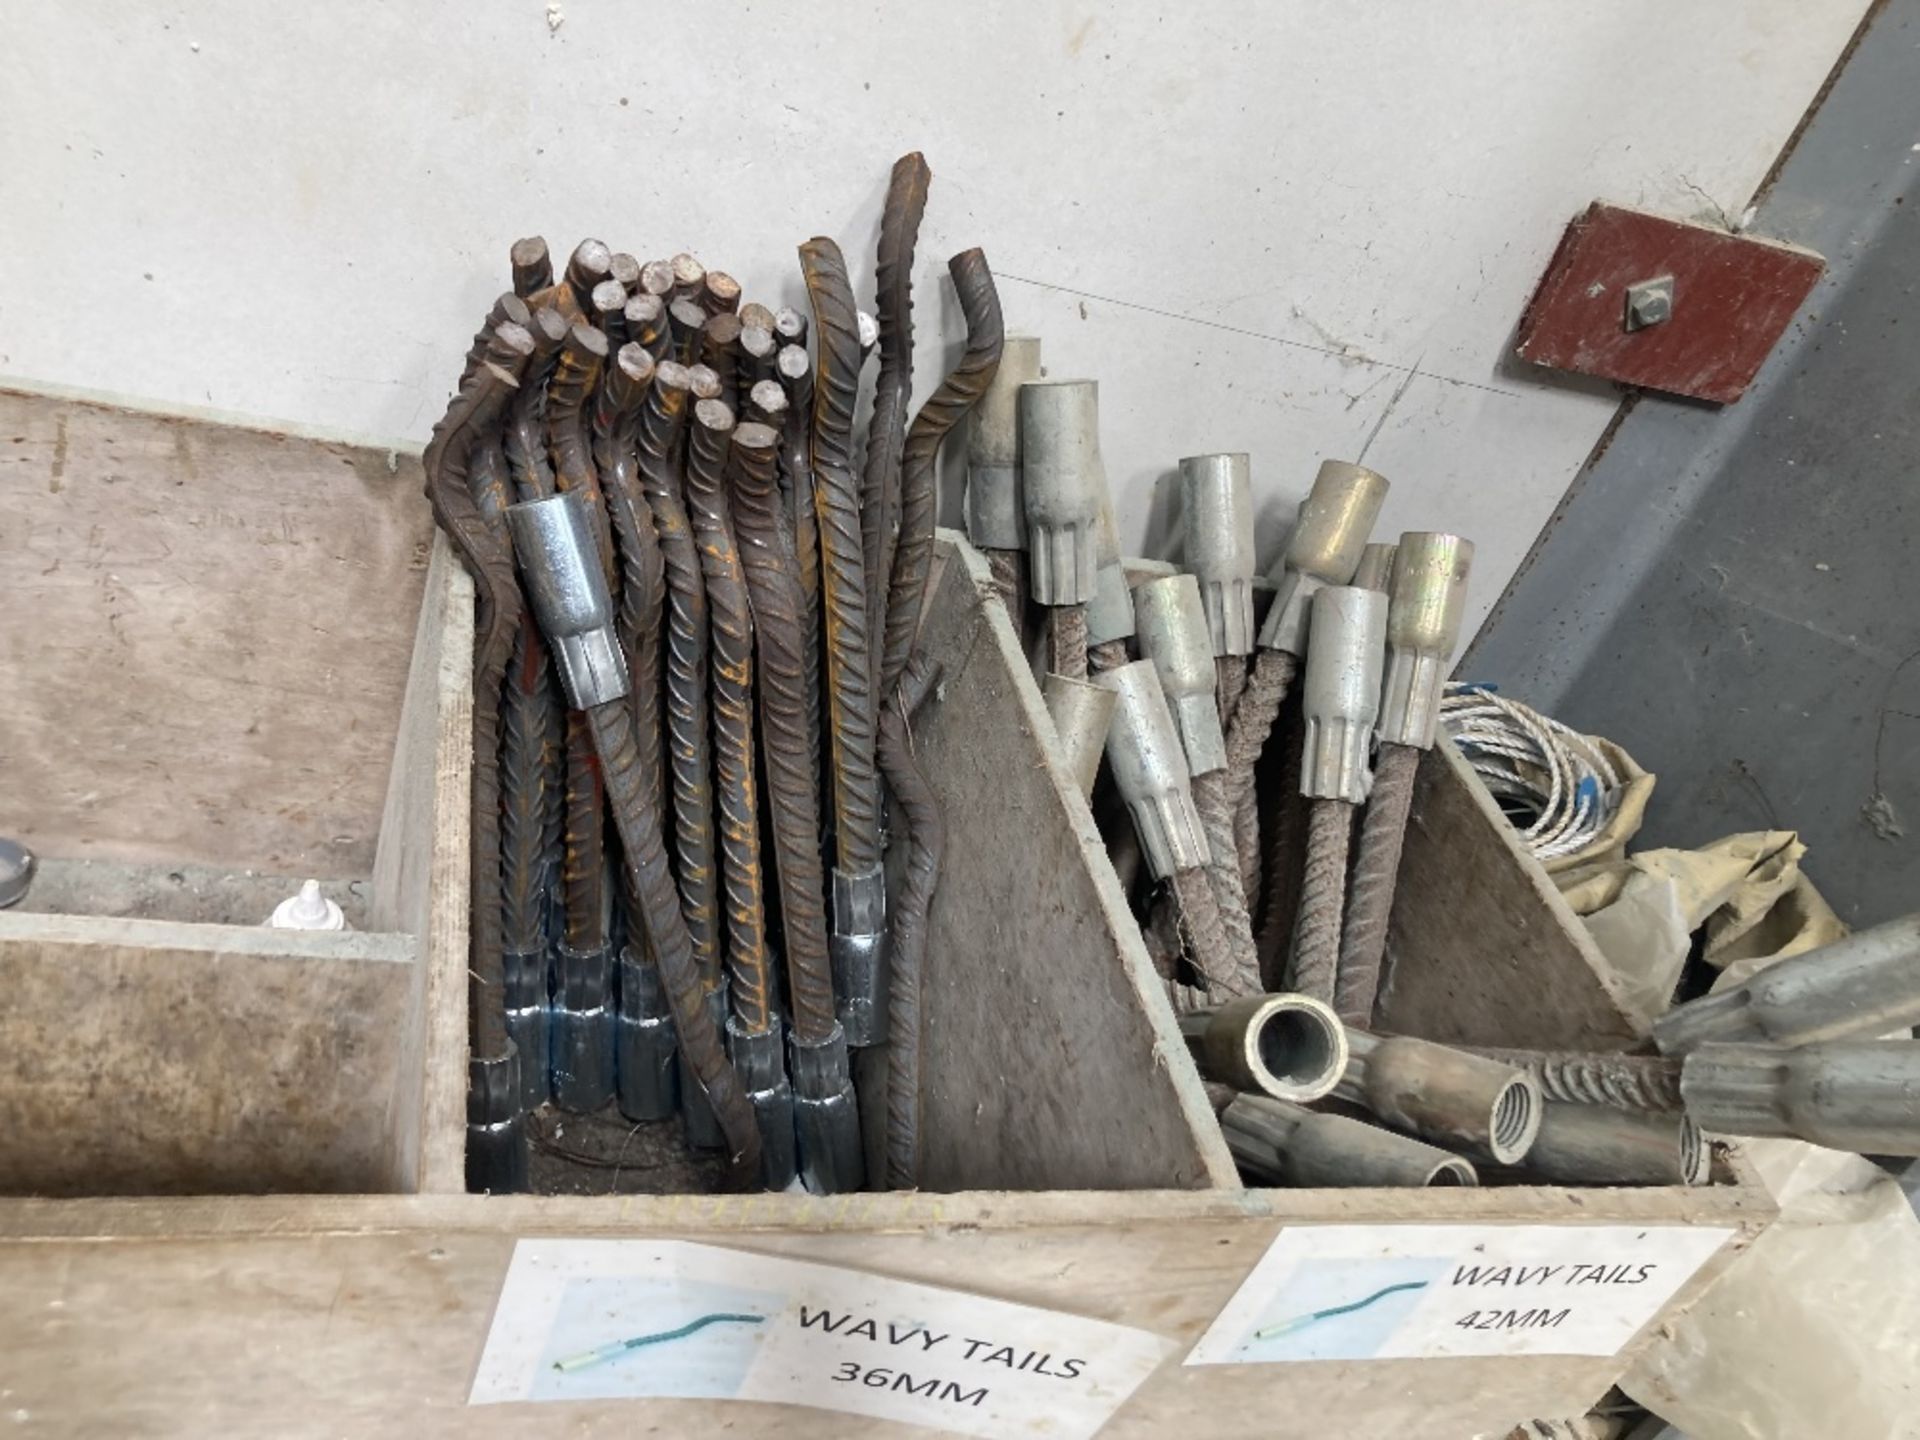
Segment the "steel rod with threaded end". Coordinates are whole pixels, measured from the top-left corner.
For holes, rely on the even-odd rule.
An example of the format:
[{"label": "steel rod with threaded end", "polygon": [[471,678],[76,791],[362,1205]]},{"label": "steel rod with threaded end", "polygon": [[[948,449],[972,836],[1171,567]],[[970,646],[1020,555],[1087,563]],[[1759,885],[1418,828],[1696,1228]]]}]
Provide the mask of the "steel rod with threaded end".
[{"label": "steel rod with threaded end", "polygon": [[1369,793],[1368,757],[1379,697],[1387,607],[1385,595],[1356,587],[1330,586],[1319,589],[1311,601],[1312,633],[1302,694],[1306,733],[1298,788],[1311,800],[1289,988],[1332,1002],[1335,996],[1354,809]]},{"label": "steel rod with threaded end", "polygon": [[[666,574],[667,596],[665,711],[672,788],[678,880],[683,912],[697,963],[709,991],[722,981],[712,806],[707,677],[710,625],[701,560],[684,500],[684,447],[677,442],[690,410],[691,379],[688,370],[672,361],[657,365],[650,393],[663,396],[659,408],[650,399],[643,422],[641,472],[644,492],[655,523]],[[654,459],[648,450],[661,439],[671,440]]]},{"label": "steel rod with threaded end", "polygon": [[523,610],[511,543],[485,523],[467,485],[467,466],[475,441],[496,428],[535,344],[525,328],[511,321],[494,328],[481,362],[465,375],[448,412],[435,427],[423,458],[426,494],[436,521],[473,577],[476,598],[472,743],[469,996],[470,1040],[467,1177],[470,1189],[524,1189],[526,1160],[516,1055],[506,1030],[501,936],[499,802],[499,694]]},{"label": "steel rod with threaded end", "polygon": [[734,1016],[746,1034],[764,1034],[777,1023],[770,981],[753,728],[753,631],[748,594],[723,481],[733,418],[720,400],[701,400],[695,408],[695,423],[690,432],[685,495],[702,562],[712,625],[712,712],[717,782],[718,828],[725,883],[727,935],[726,960]]},{"label": "steel rod with threaded end", "polygon": [[860,339],[844,260],[834,242],[821,236],[800,247],[802,267],[812,305],[819,352],[813,399],[811,458],[822,558],[821,588],[826,622],[826,668],[830,703],[835,834],[838,870],[850,874],[870,872],[881,863],[874,760],[876,708],[870,663],[871,619],[868,609],[858,485],[851,467],[852,422],[860,367]]},{"label": "steel rod with threaded end", "polygon": [[968,344],[959,362],[915,416],[908,430],[902,455],[900,527],[885,615],[880,694],[885,699],[903,673],[919,632],[932,559],[937,502],[936,459],[943,440],[977,403],[996,375],[1005,338],[997,292],[983,252],[973,248],[952,257],[947,264],[966,323]]},{"label": "steel rod with threaded end", "polygon": [[559,671],[570,709],[584,713],[605,780],[633,894],[638,898],[679,1034],[681,1048],[724,1133],[736,1183],[750,1184],[758,1177],[760,1141],[754,1110],[723,1050],[666,861],[656,787],[645,773],[627,696],[630,683],[618,642],[606,581],[595,561],[590,516],[578,491],[515,506],[509,513],[515,549],[543,632],[560,658]]},{"label": "steel rod with threaded end", "polygon": [[1350,1054],[1346,1075],[1335,1092],[1339,1099],[1362,1105],[1387,1123],[1440,1144],[1465,1147],[1494,1163],[1510,1165],[1521,1162],[1538,1131],[1543,1100],[1538,1083],[1527,1073],[1474,1054],[1411,1037],[1379,1037],[1355,1030],[1348,1035]]},{"label": "steel rod with threaded end", "polygon": [[758,666],[757,690],[775,854],[775,873],[780,892],[792,1019],[797,1040],[810,1045],[825,1044],[836,1027],[829,960],[817,769],[809,747],[800,597],[790,531],[786,530],[774,475],[776,436],[767,427],[749,423],[737,428],[729,458],[728,481],[745,582],[749,593]]},{"label": "steel rod with threaded end", "polygon": [[888,1063],[886,1153],[886,1183],[892,1190],[918,1187],[922,1020],[920,1002],[930,908],[938,882],[945,846],[944,820],[937,797],[914,752],[910,720],[938,680],[939,664],[916,654],[907,661],[882,715],[879,732],[879,757],[885,777],[904,814],[907,844],[904,878],[890,913],[892,974],[888,1018]]},{"label": "steel rod with threaded end", "polygon": [[1473,1046],[1464,1048],[1527,1072],[1538,1081],[1547,1099],[1571,1103],[1612,1106],[1619,1109],[1669,1112],[1684,1109],[1680,1088],[1681,1061],[1661,1056],[1592,1052],[1546,1051]]},{"label": "steel rod with threaded end", "polygon": [[1369,1025],[1378,995],[1397,876],[1420,754],[1433,745],[1444,682],[1462,620],[1473,545],[1456,535],[1410,531],[1395,546],[1368,545],[1361,565],[1372,584],[1362,587],[1387,594],[1386,653],[1376,734],[1380,744],[1377,771],[1361,831],[1341,949],[1336,1007],[1350,1024]]},{"label": "steel rod with threaded end", "polygon": [[[876,636],[884,620],[892,572],[896,528],[900,517],[902,460],[911,399],[913,370],[912,275],[914,253],[932,176],[923,156],[917,151],[901,156],[893,166],[881,217],[876,266],[876,307],[880,333],[880,361],[867,437],[864,475],[861,486],[861,531],[867,606]],[[882,648],[876,644],[870,659],[878,668]],[[889,687],[877,683],[876,696],[883,701]]]},{"label": "steel rod with threaded end", "polygon": [[1371,790],[1362,819],[1340,947],[1334,1005],[1346,1023],[1369,1027],[1377,996],[1397,875],[1421,752],[1409,746],[1387,743],[1380,746]]}]

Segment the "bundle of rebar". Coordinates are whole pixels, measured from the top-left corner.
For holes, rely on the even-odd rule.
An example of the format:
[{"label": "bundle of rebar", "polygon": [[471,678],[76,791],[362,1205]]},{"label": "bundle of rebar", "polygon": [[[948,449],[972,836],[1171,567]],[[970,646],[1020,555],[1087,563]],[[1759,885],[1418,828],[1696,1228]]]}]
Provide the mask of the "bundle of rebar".
[{"label": "bundle of rebar", "polygon": [[[510,247],[511,282],[473,338],[454,402],[426,454],[427,491],[437,520],[475,580],[468,1185],[485,1191],[527,1188],[526,1113],[543,1105],[655,1124],[678,1114],[687,1145],[723,1154],[735,1185],[850,1190],[868,1182],[860,1108],[884,1111],[874,1178],[897,1188],[918,1184],[920,982],[943,843],[939,799],[915,753],[914,716],[937,692],[938,667],[917,650],[932,554],[937,450],[993,379],[1003,343],[998,298],[983,254],[969,249],[948,263],[968,331],[965,355],[912,421],[912,257],[932,175],[918,152],[896,163],[879,231],[876,321],[858,307],[838,245],[819,236],[798,247],[809,314],[745,300],[740,283],[685,252],[644,263],[592,238],[576,246],[558,275],[541,238]],[[886,1046],[875,1093],[855,1095],[849,1047]],[[881,352],[864,447],[852,426],[868,357]],[[898,894],[886,892],[888,845],[905,857]]]}]

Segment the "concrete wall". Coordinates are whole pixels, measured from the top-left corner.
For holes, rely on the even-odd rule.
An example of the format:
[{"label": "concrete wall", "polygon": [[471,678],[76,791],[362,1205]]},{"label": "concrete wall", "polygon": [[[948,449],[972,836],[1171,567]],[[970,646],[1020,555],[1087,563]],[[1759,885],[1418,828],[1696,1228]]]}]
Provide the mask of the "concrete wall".
[{"label": "concrete wall", "polygon": [[1167,477],[1180,454],[1236,447],[1254,452],[1265,559],[1320,457],[1360,454],[1395,480],[1390,527],[1460,529],[1481,544],[1474,620],[1501,590],[1616,407],[1612,388],[1550,378],[1505,363],[1518,313],[1568,217],[1596,195],[1677,214],[1739,215],[1861,17],[1864,0],[1563,0],[1090,5],[1063,0],[902,0],[885,6],[563,2],[564,22],[551,31],[545,0],[269,5],[247,0],[9,7],[7,81],[0,89],[0,378],[417,443],[442,409],[462,346],[504,276],[509,241],[540,231],[562,252],[589,232],[644,257],[690,247],[772,303],[797,294],[793,246],[820,231],[847,245],[864,295],[888,165],[902,149],[923,148],[936,175],[918,260],[921,395],[960,338],[943,260],[977,242],[995,265],[1011,327],[1044,334],[1051,373],[1095,374],[1103,384],[1106,447],[1126,546],[1157,553],[1168,541]]}]

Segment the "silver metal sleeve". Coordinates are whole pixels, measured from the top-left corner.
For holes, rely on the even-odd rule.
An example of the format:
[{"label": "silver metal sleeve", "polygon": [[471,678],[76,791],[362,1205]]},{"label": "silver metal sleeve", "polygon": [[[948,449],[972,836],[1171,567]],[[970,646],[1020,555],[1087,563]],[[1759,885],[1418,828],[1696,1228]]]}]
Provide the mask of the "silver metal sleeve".
[{"label": "silver metal sleeve", "polygon": [[1710,1178],[1711,1150],[1698,1125],[1685,1115],[1639,1113],[1608,1106],[1551,1102],[1544,1105],[1540,1129],[1523,1163],[1529,1173],[1564,1185],[1703,1185]]},{"label": "silver metal sleeve", "polygon": [[1216,692],[1217,670],[1198,580],[1192,574],[1178,574],[1146,582],[1133,591],[1142,655],[1152,663],[1171,708],[1185,749],[1190,777],[1224,769],[1227,762]]},{"label": "silver metal sleeve", "polygon": [[577,490],[510,506],[506,512],[523,581],[539,626],[554,655],[571,708],[582,709],[624,697],[628,692],[628,670],[614,630],[612,605],[583,494]]},{"label": "silver metal sleeve", "polygon": [[1440,1144],[1465,1146],[1495,1163],[1511,1165],[1523,1159],[1537,1134],[1544,1102],[1538,1083],[1529,1075],[1489,1059],[1411,1037],[1381,1037],[1349,1031],[1350,1058],[1346,1074],[1334,1093],[1341,1099],[1363,1106],[1388,1123]]},{"label": "silver metal sleeve", "polygon": [[1084,379],[1026,383],[1019,391],[1019,420],[1029,539],[1030,587],[1033,599],[1048,606],[1086,605],[1094,598],[1098,565],[1098,523],[1106,482],[1098,444],[1097,382]]},{"label": "silver metal sleeve", "polygon": [[1214,655],[1245,655],[1251,653],[1255,640],[1253,590],[1256,567],[1249,457],[1244,453],[1218,453],[1181,458],[1179,465],[1186,568],[1199,582]]},{"label": "silver metal sleeve", "polygon": [[1099,519],[1096,529],[1096,564],[1095,593],[1087,608],[1088,642],[1095,645],[1130,638],[1136,634],[1136,620],[1133,594],[1128,584],[1120,552],[1110,496],[1103,486]]},{"label": "silver metal sleeve", "polygon": [[1093,682],[1115,693],[1117,702],[1107,741],[1107,755],[1120,795],[1129,807],[1151,872],[1156,879],[1167,879],[1177,872],[1203,866],[1210,857],[1202,826],[1194,807],[1184,750],[1152,661],[1139,661],[1101,673]]},{"label": "silver metal sleeve", "polygon": [[993,380],[968,415],[966,521],[969,539],[977,548],[1024,551],[1028,544],[1018,407],[1019,387],[1041,378],[1040,339],[1030,336],[1007,336]]},{"label": "silver metal sleeve", "polygon": [[1378,730],[1381,741],[1428,750],[1434,742],[1441,696],[1461,627],[1473,552],[1472,542],[1451,534],[1411,532],[1403,535],[1396,550],[1390,582],[1385,665]]},{"label": "silver metal sleeve", "polygon": [[1050,672],[1042,682],[1042,695],[1067,762],[1067,767],[1084,797],[1092,795],[1118,696],[1110,689]]},{"label": "silver metal sleeve", "polygon": [[1306,655],[1308,616],[1306,607],[1316,586],[1300,587],[1293,577],[1334,585],[1347,585],[1353,578],[1389,484],[1375,472],[1346,462],[1323,462],[1308,496],[1302,503],[1278,572],[1273,576],[1277,591],[1258,639],[1260,647]]},{"label": "silver metal sleeve", "polygon": [[1313,604],[1313,638],[1306,659],[1303,699],[1306,738],[1302,762],[1301,793],[1309,797],[1364,802],[1371,786],[1370,751],[1378,708],[1385,639],[1388,598],[1378,592],[1347,586],[1328,586],[1316,595]]},{"label": "silver metal sleeve", "polygon": [[1791,1049],[1755,1044],[1707,1044],[1687,1054],[1680,1087],[1689,1117],[1709,1133],[1760,1137],[1791,1136],[1827,1147],[1877,1155],[1920,1156],[1920,1046],[1909,1040],[1827,1042]]},{"label": "silver metal sleeve", "polygon": [[1679,1056],[1708,1041],[1763,1042],[1791,1046],[1856,1036],[1883,1036],[1920,1022],[1920,912],[1864,930],[1834,944],[1778,962],[1741,985],[1679,1005],[1654,1023],[1654,1040],[1662,1053]]},{"label": "silver metal sleeve", "polygon": [[1349,1052],[1346,1030],[1330,1006],[1299,993],[1245,996],[1213,1010],[1180,1015],[1177,1022],[1204,1077],[1244,1091],[1258,1091],[1277,1098],[1302,1102],[1319,1099],[1332,1092],[1345,1073]]}]

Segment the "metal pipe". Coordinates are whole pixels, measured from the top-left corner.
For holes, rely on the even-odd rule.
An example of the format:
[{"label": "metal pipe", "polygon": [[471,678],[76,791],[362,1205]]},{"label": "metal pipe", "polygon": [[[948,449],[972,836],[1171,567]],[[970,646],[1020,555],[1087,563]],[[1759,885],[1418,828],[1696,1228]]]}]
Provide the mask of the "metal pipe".
[{"label": "metal pipe", "polygon": [[801,1173],[815,1194],[859,1189],[864,1181],[858,1114],[847,1066],[844,1034],[835,1014],[821,856],[820,796],[817,754],[811,747],[801,598],[791,530],[786,525],[774,476],[777,436],[765,426],[749,423],[736,428],[727,479],[754,622],[762,741],[785,942],[792,1027],[790,1059]]},{"label": "metal pipe", "polygon": [[1335,993],[1354,808],[1366,798],[1370,780],[1368,762],[1383,660],[1387,604],[1385,595],[1355,587],[1319,588],[1312,601],[1313,642],[1307,656],[1303,696],[1306,734],[1300,781],[1301,793],[1310,799],[1308,840],[1295,931],[1290,986],[1334,1003],[1348,1024],[1366,1024],[1371,1016],[1353,1014],[1353,997]]},{"label": "metal pipe", "polygon": [[967,346],[959,362],[915,416],[906,434],[901,460],[899,536],[887,598],[879,694],[889,697],[911,654],[920,629],[932,559],[937,505],[936,457],[946,436],[977,404],[996,376],[1003,345],[1003,327],[997,291],[983,252],[976,248],[951,256],[947,266],[967,325]]},{"label": "metal pipe", "polygon": [[1464,1147],[1499,1164],[1514,1165],[1525,1156],[1539,1128],[1543,1099],[1537,1082],[1526,1073],[1470,1053],[1410,1037],[1380,1037],[1349,1030],[1350,1060],[1335,1096],[1363,1107],[1393,1126],[1443,1145]]},{"label": "metal pipe", "polygon": [[1695,1186],[1709,1183],[1712,1151],[1697,1125],[1685,1115],[1637,1113],[1608,1106],[1545,1102],[1539,1130],[1522,1163],[1527,1173],[1563,1185],[1640,1185]]},{"label": "metal pipe", "polygon": [[1920,1156],[1920,1045],[1902,1040],[1824,1041],[1788,1049],[1769,1044],[1708,1042],[1686,1052],[1680,1085],[1688,1115],[1704,1130],[1714,1134],[1766,1137],[1791,1136],[1819,1145],[1873,1155]]},{"label": "metal pipe", "polygon": [[912,716],[933,689],[941,672],[939,664],[917,653],[909,658],[888,698],[879,726],[879,757],[883,772],[904,816],[907,845],[904,877],[890,917],[892,966],[889,1012],[886,1152],[886,1182],[890,1189],[917,1189],[920,1152],[922,981],[930,911],[945,851],[945,827],[939,800],[915,753],[911,733]]},{"label": "metal pipe", "polygon": [[[861,533],[867,608],[876,633],[883,623],[891,581],[896,529],[899,520],[902,459],[912,391],[912,273],[914,252],[932,175],[920,151],[901,156],[893,165],[882,211],[876,267],[876,302],[881,356],[867,437],[864,476],[861,485]],[[876,680],[876,700],[884,703],[890,687]],[[876,643],[869,658],[877,668],[882,649]]]},{"label": "metal pipe", "polygon": [[1920,912],[1855,933],[1836,943],[1777,962],[1739,986],[1678,1005],[1654,1023],[1653,1038],[1663,1054],[1683,1056],[1704,1042],[1762,1042],[1790,1046],[1866,1035],[1884,1036],[1920,1023]]},{"label": "metal pipe", "polygon": [[1042,680],[1042,694],[1066,760],[1066,772],[1073,776],[1082,796],[1090,796],[1096,781],[1117,698],[1115,693],[1094,683],[1049,673]]},{"label": "metal pipe", "polygon": [[1461,623],[1473,550],[1471,542],[1450,534],[1409,532],[1394,546],[1367,546],[1377,570],[1380,550],[1388,554],[1386,648],[1378,725],[1379,758],[1360,833],[1340,953],[1336,1006],[1349,1023],[1369,1025],[1377,998],[1396,881],[1421,753],[1432,747],[1442,690]]},{"label": "metal pipe", "polygon": [[598,636],[593,643],[574,647],[580,653],[612,655],[608,670],[562,670],[569,706],[587,712],[634,894],[638,897],[679,1031],[680,1045],[727,1136],[735,1181],[749,1184],[759,1176],[761,1143],[753,1110],[725,1053],[706,1003],[708,991],[695,959],[664,853],[660,808],[651,782],[642,770],[630,707],[624,703],[628,682],[618,647],[604,574],[591,562],[591,519],[578,492],[518,505],[509,511],[515,546],[542,629],[548,638]]},{"label": "metal pipe", "polygon": [[1316,1112],[1280,1099],[1237,1094],[1221,1113],[1222,1132],[1237,1162],[1259,1179],[1299,1188],[1407,1188],[1478,1185],[1478,1175],[1470,1162],[1437,1147],[1349,1117]]},{"label": "metal pipe", "polygon": [[1320,1099],[1333,1091],[1347,1069],[1349,1049],[1345,1030],[1328,1006],[1310,997],[1288,994],[1253,994],[1209,1010],[1180,1015],[1179,1026],[1205,1078],[1281,1099],[1302,1102]]},{"label": "metal pipe", "polygon": [[822,589],[826,619],[826,665],[830,695],[836,858],[832,876],[835,991],[840,1020],[851,1045],[874,1045],[884,1040],[885,905],[875,760],[876,701],[871,657],[874,619],[868,608],[858,488],[851,466],[852,421],[860,366],[860,335],[843,257],[832,240],[818,236],[799,249],[819,342],[811,455],[823,558]]},{"label": "metal pipe", "polygon": [[426,494],[435,518],[474,579],[476,601],[475,684],[472,726],[473,772],[470,801],[470,862],[471,920],[469,970],[470,1040],[467,1171],[468,1188],[501,1191],[526,1188],[526,1157],[517,1054],[506,1032],[500,901],[499,776],[499,689],[514,645],[522,603],[510,543],[485,523],[467,485],[467,465],[475,443],[500,424],[507,401],[535,346],[525,327],[509,322],[496,327],[481,363],[465,378],[446,415],[436,426],[423,458]]}]

